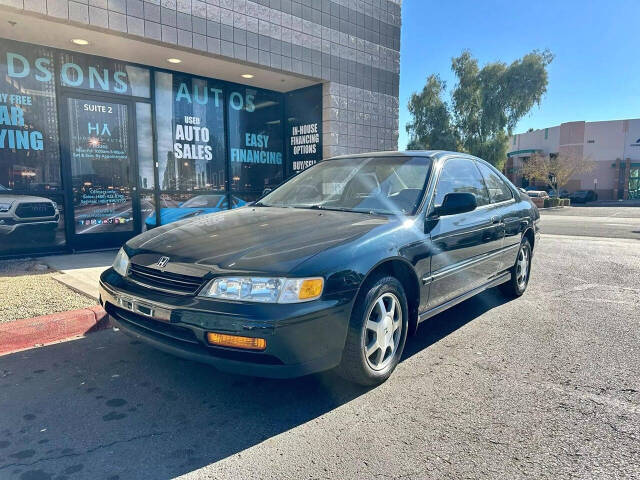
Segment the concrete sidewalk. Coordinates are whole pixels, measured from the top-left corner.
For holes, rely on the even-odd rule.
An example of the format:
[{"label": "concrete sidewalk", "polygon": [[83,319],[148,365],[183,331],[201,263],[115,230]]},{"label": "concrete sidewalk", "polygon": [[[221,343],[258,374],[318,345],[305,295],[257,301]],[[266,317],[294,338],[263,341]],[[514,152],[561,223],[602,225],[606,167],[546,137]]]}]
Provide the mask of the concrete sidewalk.
[{"label": "concrete sidewalk", "polygon": [[100,274],[111,265],[118,250],[105,251],[65,255],[59,255],[44,257],[40,260],[52,269],[57,271],[53,278],[72,289],[78,292],[98,300],[98,283]]}]

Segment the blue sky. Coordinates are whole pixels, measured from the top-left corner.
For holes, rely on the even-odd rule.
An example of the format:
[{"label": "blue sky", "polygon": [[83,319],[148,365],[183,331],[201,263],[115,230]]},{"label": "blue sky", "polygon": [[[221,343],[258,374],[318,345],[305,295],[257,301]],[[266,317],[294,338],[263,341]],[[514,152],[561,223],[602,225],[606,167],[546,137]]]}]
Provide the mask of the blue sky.
[{"label": "blue sky", "polygon": [[400,130],[399,149],[405,149],[408,137],[405,128],[409,116],[406,106],[411,93],[421,90],[429,73],[438,73],[452,88],[456,81],[450,70],[451,58],[468,48],[481,64],[497,60],[509,63],[534,49],[549,48],[556,56],[549,68],[549,86],[540,106],[536,106],[518,123],[516,134],[531,128],[543,128],[574,120],[597,121],[640,117],[640,0],[454,0],[446,1],[424,0],[404,0],[402,10],[401,68],[400,77]]}]

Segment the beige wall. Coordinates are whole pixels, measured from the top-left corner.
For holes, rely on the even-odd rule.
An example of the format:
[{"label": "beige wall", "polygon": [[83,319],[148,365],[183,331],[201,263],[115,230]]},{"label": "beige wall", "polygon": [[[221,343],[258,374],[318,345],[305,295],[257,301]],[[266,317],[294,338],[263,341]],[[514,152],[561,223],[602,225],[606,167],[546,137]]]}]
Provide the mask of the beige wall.
[{"label": "beige wall", "polygon": [[[510,139],[508,152],[531,149],[539,150],[546,154],[558,152],[585,157],[595,162],[595,166],[593,170],[585,174],[577,175],[564,187],[571,191],[582,189],[593,189],[595,178],[597,182],[599,198],[604,199],[612,198],[618,179],[619,171],[611,165],[618,159],[630,158],[634,161],[640,160],[640,119],[592,122],[581,121],[564,123],[558,126],[548,128],[545,139],[545,129],[541,129],[516,135]],[[520,158],[513,158],[513,165],[517,169],[521,163]]]}]

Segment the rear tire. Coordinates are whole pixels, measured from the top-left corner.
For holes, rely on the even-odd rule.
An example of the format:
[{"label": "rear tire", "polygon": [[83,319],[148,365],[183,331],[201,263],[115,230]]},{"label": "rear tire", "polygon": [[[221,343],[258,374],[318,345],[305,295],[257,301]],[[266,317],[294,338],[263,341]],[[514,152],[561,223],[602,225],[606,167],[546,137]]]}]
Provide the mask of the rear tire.
[{"label": "rear tire", "polygon": [[530,243],[528,239],[523,239],[519,248],[515,263],[510,269],[511,277],[508,281],[500,286],[501,289],[506,296],[513,297],[520,297],[526,290],[530,276],[531,267],[532,251]]},{"label": "rear tire", "polygon": [[403,286],[397,278],[385,275],[372,278],[366,282],[358,296],[351,316],[341,362],[337,370],[343,378],[361,385],[370,386],[381,384],[389,377],[399,363],[404,347],[408,330],[408,305]]}]

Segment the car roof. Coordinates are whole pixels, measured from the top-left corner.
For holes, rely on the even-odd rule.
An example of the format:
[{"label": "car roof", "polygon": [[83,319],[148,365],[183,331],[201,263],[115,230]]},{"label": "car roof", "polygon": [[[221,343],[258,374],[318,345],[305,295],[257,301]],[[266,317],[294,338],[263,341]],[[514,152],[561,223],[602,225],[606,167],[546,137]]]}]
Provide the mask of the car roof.
[{"label": "car roof", "polygon": [[401,156],[414,157],[418,156],[423,157],[428,157],[433,159],[437,159],[450,156],[463,157],[476,160],[484,161],[484,160],[466,153],[442,150],[408,150],[406,151],[387,151],[340,155],[326,159],[329,160],[347,158],[359,158],[382,157],[396,157]]}]

